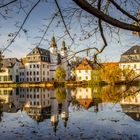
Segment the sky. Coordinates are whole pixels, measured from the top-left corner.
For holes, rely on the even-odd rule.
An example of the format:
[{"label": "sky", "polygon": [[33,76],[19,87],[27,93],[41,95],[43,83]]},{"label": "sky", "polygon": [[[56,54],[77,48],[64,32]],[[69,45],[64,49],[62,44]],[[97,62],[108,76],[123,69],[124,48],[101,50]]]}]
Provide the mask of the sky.
[{"label": "sky", "polygon": [[[20,33],[17,37],[13,44],[4,52],[4,56],[9,58],[10,57],[16,57],[20,59],[21,57],[26,56],[35,46],[36,48],[36,43],[38,43],[40,39],[40,36],[44,33],[39,30],[45,30],[50,21],[50,18],[56,9],[57,9],[55,4],[51,1],[45,2],[45,0],[42,0],[35,8],[30,15],[23,28],[27,30],[27,34],[22,31]],[[79,22],[75,19],[72,20],[71,25],[72,29],[70,29],[70,33],[72,37],[74,37],[76,33],[77,37],[76,39],[75,37],[75,42],[71,47],[71,40],[68,35],[61,38],[60,37],[64,35],[65,29],[63,24],[59,24],[57,27],[57,23],[61,21],[60,17],[57,17],[53,22],[47,32],[45,39],[46,40],[41,43],[40,47],[47,49],[49,49],[51,39],[53,35],[55,36],[57,43],[58,48],[60,51],[62,40],[64,39],[66,43],[66,46],[70,46],[71,50],[76,51],[89,47],[94,47],[101,48],[103,45],[103,43],[99,33],[95,35],[88,39],[81,40],[78,38],[82,38],[82,36]],[[120,30],[120,41],[118,41],[118,36],[114,35],[114,38],[111,38],[109,32],[108,34],[108,30],[105,30],[105,34],[108,44],[106,48],[99,57],[102,61],[119,61],[120,57],[121,54],[130,48],[135,45],[139,45],[140,44],[139,37],[135,35],[132,35],[132,32],[128,31]],[[26,15],[23,10],[18,11],[18,8],[14,6],[14,4],[8,7],[11,10],[7,12],[9,17],[11,17],[6,20],[1,16],[0,17],[0,41],[1,43],[0,48],[3,49],[9,43],[7,42],[10,38],[8,34],[17,32],[18,28],[19,27],[15,27],[15,23],[19,23],[16,25],[20,25],[23,21]],[[78,54],[81,57],[86,57],[91,58],[93,54],[93,51],[90,51],[89,55],[87,56],[86,52],[85,52]],[[59,1],[60,6],[65,7],[66,7],[70,0],[66,1],[62,0],[63,1]],[[7,6],[6,8],[0,9],[0,13],[5,14],[5,13]],[[91,30],[92,26],[90,26],[86,25],[87,32]],[[29,11],[31,4],[30,6],[26,8],[26,12]],[[26,2],[22,5],[26,7],[27,4],[30,4]],[[73,6],[73,4],[72,4],[68,6]],[[116,16],[118,16],[117,12],[116,14],[115,12]],[[82,21],[86,22],[86,19]],[[19,14],[15,13],[19,12]]]}]

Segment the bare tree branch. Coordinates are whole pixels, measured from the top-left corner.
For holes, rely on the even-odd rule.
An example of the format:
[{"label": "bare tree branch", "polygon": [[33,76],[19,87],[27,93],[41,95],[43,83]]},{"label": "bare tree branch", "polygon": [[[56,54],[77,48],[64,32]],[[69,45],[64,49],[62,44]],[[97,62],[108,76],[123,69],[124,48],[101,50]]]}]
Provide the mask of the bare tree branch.
[{"label": "bare tree branch", "polygon": [[123,22],[111,17],[110,16],[105,14],[101,11],[100,11],[94,7],[90,5],[87,1],[83,0],[73,0],[76,4],[84,10],[100,19],[114,26],[124,29],[134,31],[140,32],[140,27],[138,26],[134,26],[134,25]]},{"label": "bare tree branch", "polygon": [[[100,18],[99,17],[98,22],[100,33],[104,43],[103,48],[102,46],[101,50],[97,51],[94,55],[94,60],[96,64],[97,62],[97,55],[103,52],[103,51],[107,45],[107,43],[106,39],[104,35],[102,24],[101,22],[102,22]],[[98,9],[100,12],[101,8],[101,0],[98,0]]]},{"label": "bare tree branch", "polygon": [[63,16],[61,10],[57,1],[58,0],[54,0],[59,11],[60,15],[62,19],[62,21],[66,30],[66,31],[70,37],[73,42],[74,42],[74,41],[68,29]]},{"label": "bare tree branch", "polygon": [[54,14],[54,15],[48,25],[45,31],[40,40],[38,44],[39,47],[44,38],[50,26],[55,18],[57,14]]},{"label": "bare tree branch", "polygon": [[130,18],[136,21],[137,22],[139,22],[139,19],[138,19],[132,15],[127,12],[116,3],[117,2],[113,0],[109,0],[117,9]]},{"label": "bare tree branch", "polygon": [[18,35],[22,29],[29,16],[34,9],[39,3],[41,0],[38,0],[30,10],[24,20],[19,29],[16,33],[14,37],[7,46],[3,49],[2,53],[4,53],[7,49],[7,48],[11,47],[10,46],[15,40]]},{"label": "bare tree branch", "polygon": [[14,0],[12,1],[0,6],[0,8],[6,7],[7,6],[19,0]]}]

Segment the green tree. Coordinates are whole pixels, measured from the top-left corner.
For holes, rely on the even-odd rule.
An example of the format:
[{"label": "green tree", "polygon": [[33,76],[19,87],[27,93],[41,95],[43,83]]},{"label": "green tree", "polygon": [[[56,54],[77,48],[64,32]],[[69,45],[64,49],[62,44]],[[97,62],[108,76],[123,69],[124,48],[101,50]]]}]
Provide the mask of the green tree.
[{"label": "green tree", "polygon": [[66,99],[66,89],[62,88],[57,88],[56,90],[55,88],[54,94],[55,92],[55,96],[58,102],[61,103]]},{"label": "green tree", "polygon": [[59,68],[58,66],[55,72],[55,79],[59,80],[57,81],[64,80],[66,77],[66,72],[64,68],[59,66]]},{"label": "green tree", "polygon": [[123,80],[128,82],[133,80],[134,79],[139,77],[139,74],[137,77],[136,74],[137,73],[133,72],[135,71],[129,68],[124,68],[122,71],[122,78],[121,76],[122,80]]},{"label": "green tree", "polygon": [[101,80],[113,85],[114,84],[119,81],[121,80],[122,71],[119,67],[118,65],[110,64],[105,64],[107,65],[103,65],[103,66],[99,71],[99,73],[98,73]]}]

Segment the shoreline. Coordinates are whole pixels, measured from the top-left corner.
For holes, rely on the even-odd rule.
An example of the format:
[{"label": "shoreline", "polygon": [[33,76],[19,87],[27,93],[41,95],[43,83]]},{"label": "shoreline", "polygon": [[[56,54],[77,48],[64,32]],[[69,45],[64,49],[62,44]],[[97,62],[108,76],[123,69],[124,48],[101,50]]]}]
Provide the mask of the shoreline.
[{"label": "shoreline", "polygon": [[117,82],[114,84],[110,84],[102,81],[98,82],[89,83],[89,81],[65,81],[61,82],[55,81],[52,81],[48,82],[21,82],[15,83],[15,82],[0,83],[0,88],[6,88],[10,87],[14,88],[19,87],[26,87],[24,88],[30,87],[28,88],[34,87],[47,88],[62,87],[77,87],[81,86],[83,87],[87,86],[85,87],[89,86],[87,87],[94,86],[98,86],[113,85],[111,86],[120,85],[132,85],[136,86],[140,85],[140,81],[133,81],[131,84],[131,82],[129,83],[125,81]]}]

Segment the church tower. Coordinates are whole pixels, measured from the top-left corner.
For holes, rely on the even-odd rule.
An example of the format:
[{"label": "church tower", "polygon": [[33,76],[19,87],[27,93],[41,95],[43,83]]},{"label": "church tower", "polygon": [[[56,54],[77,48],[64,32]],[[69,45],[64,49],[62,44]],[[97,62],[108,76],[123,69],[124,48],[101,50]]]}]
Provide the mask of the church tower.
[{"label": "church tower", "polygon": [[63,39],[62,43],[61,52],[60,52],[62,57],[67,57],[67,49],[65,45],[65,41]]},{"label": "church tower", "polygon": [[57,52],[57,46],[55,41],[55,37],[53,35],[50,48],[50,52],[53,54],[56,54]]}]

